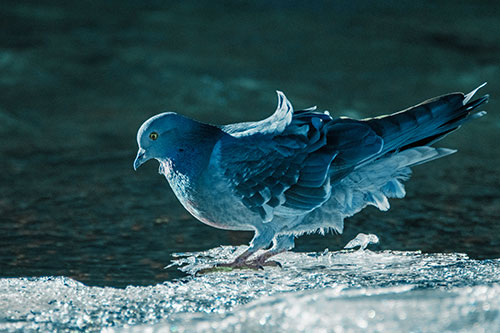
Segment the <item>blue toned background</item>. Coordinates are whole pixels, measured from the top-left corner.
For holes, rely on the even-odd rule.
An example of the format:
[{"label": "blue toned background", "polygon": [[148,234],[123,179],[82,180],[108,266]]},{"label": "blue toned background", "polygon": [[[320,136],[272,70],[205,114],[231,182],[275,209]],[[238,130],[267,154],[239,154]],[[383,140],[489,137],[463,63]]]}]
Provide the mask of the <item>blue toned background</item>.
[{"label": "blue toned background", "polygon": [[265,118],[275,110],[275,89],[283,90],[297,109],[317,105],[337,116],[367,117],[397,111],[437,95],[455,91],[469,91],[485,81],[489,83],[482,91],[492,94],[487,116],[471,123],[437,144],[460,150],[457,154],[416,168],[404,200],[391,200],[392,209],[385,214],[371,207],[346,221],[345,235],[305,236],[297,239],[295,251],[317,251],[339,249],[360,232],[378,234],[380,241],[379,249],[418,250],[425,252],[463,252],[476,259],[500,257],[500,148],[500,113],[498,101],[500,94],[500,5],[498,1],[384,1],[349,1],[304,3],[297,1],[79,1],[1,1],[0,6],[0,188],[0,277],[63,275],[94,286],[150,285],[182,276],[176,268],[162,269],[171,261],[170,253],[210,249],[222,244],[248,244],[252,233],[224,231],[211,228],[193,219],[177,201],[164,178],[158,174],[156,162],[149,162],[136,173],[131,166],[137,149],[135,138],[138,127],[151,115],[164,111],[175,111],[203,121],[220,124]]}]

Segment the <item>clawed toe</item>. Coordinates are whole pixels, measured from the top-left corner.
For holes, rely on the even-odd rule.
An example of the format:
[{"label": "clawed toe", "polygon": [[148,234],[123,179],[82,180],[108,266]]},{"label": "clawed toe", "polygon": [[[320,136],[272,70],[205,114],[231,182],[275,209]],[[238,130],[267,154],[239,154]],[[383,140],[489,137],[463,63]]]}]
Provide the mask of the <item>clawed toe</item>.
[{"label": "clawed toe", "polygon": [[258,270],[262,270],[266,267],[276,267],[283,268],[280,262],[269,260],[270,261],[261,262],[258,260],[252,260],[250,261],[236,261],[228,263],[220,263],[210,268],[203,269],[197,272],[200,274],[204,274],[208,273],[215,272],[231,271],[235,269],[245,269]]},{"label": "clawed toe", "polygon": [[265,263],[263,264],[254,260],[250,261],[246,261],[227,263],[221,263],[216,265],[216,267],[224,268],[239,269],[247,269],[258,270],[263,269],[266,264]]},{"label": "clawed toe", "polygon": [[257,260],[254,260],[250,262],[251,264],[256,266],[260,268],[261,269],[263,269],[264,266],[271,267],[277,267],[282,268],[281,262],[270,260],[263,262],[261,262]]},{"label": "clawed toe", "polygon": [[256,268],[248,266],[248,262],[240,261],[233,261],[235,262],[225,263],[219,263],[214,266],[216,267],[223,268],[242,269],[247,268],[251,268],[256,269]]}]

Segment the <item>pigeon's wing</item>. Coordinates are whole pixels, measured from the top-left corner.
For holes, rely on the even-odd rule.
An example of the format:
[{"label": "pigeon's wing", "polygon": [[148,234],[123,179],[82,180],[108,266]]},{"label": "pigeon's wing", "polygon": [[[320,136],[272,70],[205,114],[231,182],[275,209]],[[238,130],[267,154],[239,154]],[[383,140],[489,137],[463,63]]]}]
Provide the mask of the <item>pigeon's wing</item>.
[{"label": "pigeon's wing", "polygon": [[384,139],[376,133],[370,126],[360,121],[348,118],[331,120],[327,127],[327,137],[328,145],[337,149],[338,155],[331,165],[329,172],[330,178],[333,184],[337,183],[355,169],[366,163],[379,157],[384,147]]},{"label": "pigeon's wing", "polygon": [[244,205],[254,212],[258,213],[265,222],[271,221],[274,215],[299,215],[312,210],[327,200],[329,196],[329,183],[327,175],[330,163],[336,157],[336,152],[326,149],[320,138],[314,141],[307,137],[307,125],[294,134],[274,136],[269,134],[261,134],[257,133],[246,137],[232,138],[225,138],[221,140],[219,154],[219,165],[223,169],[224,175],[232,185],[235,195],[240,197]]},{"label": "pigeon's wing", "polygon": [[288,125],[292,122],[293,112],[293,107],[282,91],[277,91],[278,103],[276,111],[269,117],[263,120],[255,122],[246,122],[227,125],[223,127],[224,131],[234,137],[246,137],[254,135],[263,135],[268,134],[273,135],[282,133]]},{"label": "pigeon's wing", "polygon": [[335,121],[326,113],[316,112],[314,108],[293,112],[290,107],[287,112],[283,112],[279,105],[289,105],[283,94],[284,102],[278,105],[278,109],[272,117],[278,125],[264,121],[250,124],[247,129],[240,124],[224,128],[229,135],[219,141],[218,154],[219,165],[228,181],[232,184],[234,192],[248,208],[260,215],[265,222],[271,221],[274,216],[298,216],[310,212],[328,200],[331,194],[331,177],[339,179],[345,176],[356,165],[379,152],[383,144],[382,139],[373,132],[370,127],[359,122]]}]

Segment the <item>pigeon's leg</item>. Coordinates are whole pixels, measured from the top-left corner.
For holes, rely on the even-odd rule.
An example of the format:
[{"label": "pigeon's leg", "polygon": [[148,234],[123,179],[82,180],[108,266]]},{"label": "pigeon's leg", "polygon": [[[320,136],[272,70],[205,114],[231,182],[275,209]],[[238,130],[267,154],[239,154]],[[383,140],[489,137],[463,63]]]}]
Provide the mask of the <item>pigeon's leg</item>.
[{"label": "pigeon's leg", "polygon": [[277,266],[281,267],[280,263],[276,261],[268,261],[268,259],[273,256],[291,249],[294,247],[294,235],[277,235],[273,240],[273,247],[258,257],[254,260],[252,260],[252,263],[259,267],[266,266]]},{"label": "pigeon's leg", "polygon": [[270,244],[274,237],[274,231],[270,228],[264,228],[256,230],[254,237],[251,242],[248,248],[231,263],[221,263],[216,266],[222,267],[245,268],[259,268],[254,265],[247,263],[247,259],[256,252],[261,249],[264,248]]}]

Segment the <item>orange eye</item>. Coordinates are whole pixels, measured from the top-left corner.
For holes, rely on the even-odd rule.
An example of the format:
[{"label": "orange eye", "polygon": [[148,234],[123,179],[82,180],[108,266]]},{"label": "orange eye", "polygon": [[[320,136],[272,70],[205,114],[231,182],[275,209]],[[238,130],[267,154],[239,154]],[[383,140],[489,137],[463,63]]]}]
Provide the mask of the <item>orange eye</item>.
[{"label": "orange eye", "polygon": [[153,132],[149,134],[149,138],[152,140],[156,140],[158,137],[158,133],[154,132]]}]

